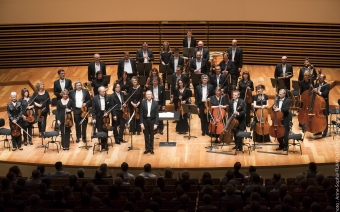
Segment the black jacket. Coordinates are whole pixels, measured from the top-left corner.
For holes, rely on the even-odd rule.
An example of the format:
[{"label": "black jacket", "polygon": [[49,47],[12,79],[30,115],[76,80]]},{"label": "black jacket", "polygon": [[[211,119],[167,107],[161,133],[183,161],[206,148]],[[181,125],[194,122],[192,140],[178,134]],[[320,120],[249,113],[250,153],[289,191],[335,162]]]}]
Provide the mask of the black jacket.
[{"label": "black jacket", "polygon": [[220,69],[221,67],[221,72],[226,71],[224,70],[228,71],[228,75],[229,74],[235,78],[237,78],[241,75],[240,74],[238,70],[237,71],[234,64],[230,59],[227,64],[226,64],[224,60],[223,60],[219,63]]},{"label": "black jacket", "polygon": [[[101,112],[101,106],[100,99],[100,95],[97,95],[93,97],[92,102],[92,119],[102,118],[101,116],[100,118]],[[106,94],[105,97],[105,110],[107,111],[112,105],[111,106],[109,98]]]},{"label": "black jacket", "polygon": [[[219,86],[222,86],[223,83],[223,85],[222,89],[226,92],[228,89],[228,80],[226,80],[226,75],[222,74],[220,74],[219,81]],[[210,80],[209,83],[213,85],[214,89],[216,89],[217,85],[217,77],[215,73],[214,75],[212,75]]]},{"label": "black jacket", "polygon": [[[83,103],[85,103],[87,107],[91,107],[92,105],[91,98],[88,90],[84,89],[82,89],[83,97]],[[70,90],[69,98],[73,100],[76,106],[76,90],[72,90],[71,92]]]},{"label": "black jacket", "polygon": [[12,101],[8,103],[7,107],[7,111],[8,117],[10,121],[16,120],[18,123],[20,119],[21,121],[22,115],[22,105],[20,101],[17,101],[15,107]]},{"label": "black jacket", "polygon": [[[321,85],[320,86],[319,84],[318,82],[315,86],[316,89],[317,87],[322,86],[322,87],[320,89],[321,95],[325,100],[326,102],[325,115],[328,115],[329,113],[329,98],[330,84],[329,84],[325,82]],[[322,85],[324,85],[323,87]]]},{"label": "black jacket", "polygon": [[[281,109],[281,111],[284,115],[284,119],[283,117],[282,124],[286,127],[284,128],[289,127],[289,121],[290,123],[289,117],[289,113],[291,100],[289,98],[285,97],[282,104]],[[275,100],[275,105],[278,106],[279,104],[279,99],[277,100]]]},{"label": "black jacket", "polygon": [[[198,108],[202,103],[202,84],[201,84],[197,86],[196,85],[195,94],[195,103]],[[211,84],[207,84],[208,87],[207,88],[208,95],[207,98],[213,95],[214,95],[214,90],[212,85]]]},{"label": "black jacket", "polygon": [[[234,58],[234,63],[236,68],[242,68],[243,62],[243,52],[242,48],[237,47],[236,50]],[[229,54],[229,60],[232,61],[232,49],[231,47],[227,49],[227,51]]]},{"label": "black jacket", "polygon": [[[136,56],[136,61],[140,62],[138,63],[143,63],[144,61],[143,53],[143,49],[139,49],[138,51],[137,49]],[[147,49],[148,57],[151,59],[147,62],[150,62],[154,60],[154,58],[153,53],[151,49]]]},{"label": "black jacket", "polygon": [[[159,117],[158,112],[158,103],[156,101],[152,100],[152,102],[150,114],[150,119],[153,120],[156,125],[158,125],[158,121]],[[140,123],[144,124],[145,126],[145,120],[147,119],[148,109],[147,104],[147,100],[145,99],[146,100],[142,100],[141,104],[140,113]]]},{"label": "black jacket", "polygon": [[[201,68],[200,72],[204,74],[208,74],[207,73],[209,69],[207,60],[206,60],[202,58],[201,61]],[[190,72],[193,73],[195,73],[193,72],[197,69],[196,60],[197,59],[193,59],[192,61],[191,59],[190,68]]]},{"label": "black jacket", "polygon": [[[284,78],[284,82],[286,89],[290,90],[291,89],[290,84],[290,78],[294,77],[293,76],[293,68],[290,64],[286,63],[286,69],[285,73],[291,72],[291,76],[287,78]],[[274,78],[282,77],[280,76],[283,74],[282,63],[281,63],[277,65],[275,69]]]},{"label": "black jacket", "polygon": [[[184,37],[183,42],[183,48],[188,48],[188,38],[186,37]],[[196,46],[196,41],[194,37],[191,37],[191,41],[190,46],[191,47],[195,48]]]},{"label": "black jacket", "polygon": [[[203,54],[201,55],[203,59],[208,60],[210,59],[210,56],[208,48],[203,48]],[[195,54],[194,57],[196,57],[196,53],[199,51],[197,47],[195,50]]]},{"label": "black jacket", "polygon": [[[163,85],[158,85],[158,100],[159,98],[158,104],[162,105],[160,106],[165,106],[166,100],[166,96],[165,89]],[[149,86],[148,86],[147,90],[148,90],[152,91],[153,94],[153,86],[153,85]]]},{"label": "black jacket", "polygon": [[[62,97],[61,98],[60,94],[62,90],[61,86],[60,85],[60,79],[59,79],[55,81],[54,82],[54,94],[59,101]],[[65,79],[65,89],[70,90],[74,89],[73,88],[72,85],[72,81],[68,79],[65,78],[64,81]]]},{"label": "black jacket", "polygon": [[[181,79],[184,83],[186,88],[189,88],[189,79],[185,74],[181,74],[180,80]],[[172,91],[173,93],[176,89],[177,82],[177,78],[176,73],[172,76]]]},{"label": "black jacket", "polygon": [[[95,63],[96,62],[90,62],[88,66],[88,81],[91,81],[96,78]],[[103,75],[106,75],[106,66],[104,62],[100,62],[100,71],[102,71]]]},{"label": "black jacket", "polygon": [[[172,71],[173,71],[174,74],[176,70],[176,67],[174,67],[174,57],[171,57],[169,62],[169,66]],[[176,65],[182,65],[180,66],[184,67],[184,58],[180,56],[179,55],[178,64]]]},{"label": "black jacket", "polygon": [[[123,58],[119,60],[117,74],[117,79],[119,79],[122,75],[122,74],[124,71],[125,59]],[[131,69],[132,67],[133,76],[136,76],[137,74],[136,65],[136,61],[134,59],[130,58],[129,61],[130,59]]]},{"label": "black jacket", "polygon": [[[116,111],[117,111],[121,110],[122,106],[123,103],[124,105],[124,96],[125,96],[123,92],[117,93],[115,92],[109,96],[110,105],[115,106],[115,108],[111,111],[112,115],[112,116],[116,116]],[[119,99],[118,95],[120,95],[121,101]]]},{"label": "black jacket", "polygon": [[[240,108],[237,111],[239,114],[234,117],[239,121],[239,125],[243,125],[246,126],[246,105],[245,101],[239,98],[238,97],[237,104],[237,108]],[[234,112],[235,112],[233,106],[234,101],[232,98],[229,102],[228,115],[228,117],[231,117]],[[243,104],[242,105],[242,106],[239,105]]]}]

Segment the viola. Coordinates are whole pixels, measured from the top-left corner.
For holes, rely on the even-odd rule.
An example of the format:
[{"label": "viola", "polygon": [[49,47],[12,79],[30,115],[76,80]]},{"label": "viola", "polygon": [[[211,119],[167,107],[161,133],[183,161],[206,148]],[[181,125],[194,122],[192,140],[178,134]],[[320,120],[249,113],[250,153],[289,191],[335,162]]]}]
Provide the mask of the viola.
[{"label": "viola", "polygon": [[[272,125],[270,126],[269,131],[270,136],[275,138],[279,138],[283,137],[285,133],[285,129],[283,125],[282,126],[282,121],[284,117],[284,114],[280,111],[275,111],[271,113]],[[275,100],[277,103],[278,98],[276,98]],[[279,106],[277,105],[276,105],[277,107]]]},{"label": "viola", "polygon": [[26,110],[27,118],[26,117],[27,122],[32,123],[35,121],[34,114],[34,112],[32,108],[30,109],[28,109]]},{"label": "viola", "polygon": [[103,117],[103,127],[102,125],[103,129],[108,130],[110,130],[111,124],[110,126],[110,121],[109,114],[106,112],[104,112],[108,114],[106,117]]},{"label": "viola", "polygon": [[81,118],[84,118],[88,112],[89,110],[90,109],[86,106],[82,106],[81,111]]},{"label": "viola", "polygon": [[[211,113],[211,106],[210,101],[206,100],[205,102],[205,106],[204,113],[207,114],[208,114],[209,110]],[[208,93],[207,91],[206,97],[208,98]]]},{"label": "viola", "polygon": [[11,135],[15,137],[17,137],[21,135],[21,131],[17,123],[13,123],[12,121],[11,128]]},{"label": "viola", "polygon": [[73,121],[72,117],[71,112],[68,112],[64,115],[66,115],[65,120],[65,126],[70,127],[74,126],[73,125]]},{"label": "viola", "polygon": [[135,116],[138,121],[140,118],[139,109],[137,106],[134,110],[135,112]]},{"label": "viola", "polygon": [[47,108],[45,107],[41,109],[40,107],[37,111],[37,121],[40,122],[44,121],[44,116],[42,116],[43,111]]},{"label": "viola", "polygon": [[130,114],[129,109],[126,105],[125,107],[122,107],[122,111],[123,115],[122,115],[124,119],[129,119],[130,118]]}]

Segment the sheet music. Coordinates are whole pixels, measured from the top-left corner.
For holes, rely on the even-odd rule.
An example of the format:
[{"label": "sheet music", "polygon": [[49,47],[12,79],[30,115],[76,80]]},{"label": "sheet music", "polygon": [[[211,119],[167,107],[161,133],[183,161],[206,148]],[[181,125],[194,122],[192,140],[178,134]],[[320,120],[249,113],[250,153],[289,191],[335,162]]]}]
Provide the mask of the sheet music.
[{"label": "sheet music", "polygon": [[159,117],[162,118],[174,118],[174,113],[172,112],[165,112],[163,113],[159,113]]}]

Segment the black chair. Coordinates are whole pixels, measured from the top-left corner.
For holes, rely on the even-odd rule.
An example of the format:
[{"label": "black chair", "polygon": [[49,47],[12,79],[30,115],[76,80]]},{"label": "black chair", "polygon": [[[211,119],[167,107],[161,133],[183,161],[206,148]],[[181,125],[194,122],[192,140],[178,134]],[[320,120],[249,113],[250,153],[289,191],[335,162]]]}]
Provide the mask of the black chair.
[{"label": "black chair", "polygon": [[242,151],[244,154],[243,146],[246,146],[248,149],[248,154],[250,155],[251,148],[250,139],[252,139],[251,132],[247,132],[239,131],[236,135],[236,137],[240,137],[244,139],[249,139],[249,143],[245,143],[243,142],[244,140],[242,142]]},{"label": "black chair", "polygon": [[[95,142],[93,148],[93,156],[94,154],[96,145],[97,146],[99,146],[99,152],[103,151],[102,150],[101,145],[102,145],[101,140],[102,138],[106,138],[111,139],[111,144],[112,142],[112,140],[109,136],[108,138],[108,133],[104,132],[96,132],[95,129],[95,125],[93,125],[93,128],[91,138],[91,143],[93,138],[97,138],[98,140],[98,142]],[[108,148],[106,148],[107,153],[108,155]]]},{"label": "black chair", "polygon": [[45,154],[46,150],[47,149],[48,149],[50,144],[55,144],[57,148],[57,152],[59,153],[59,151],[58,144],[61,150],[61,145],[59,141],[56,140],[59,135],[59,132],[57,131],[50,131],[52,132],[48,132],[42,133],[42,139],[49,138],[52,140],[49,140],[45,146],[44,151]]},{"label": "black chair", "polygon": [[[54,109],[53,108],[52,113],[54,116],[54,120],[52,122],[52,128],[54,123],[55,126],[56,122],[56,119],[57,111],[58,110]],[[51,103],[52,106],[55,107],[57,106],[57,100],[58,102],[57,98],[52,98]]]},{"label": "black chair", "polygon": [[[9,139],[8,140],[7,136],[11,136],[11,129],[3,128],[1,127],[5,126],[5,120],[1,118],[0,121],[0,135],[4,136],[6,137],[2,140],[0,140],[0,141],[4,141],[4,148],[8,148],[9,150],[10,152],[11,150],[11,143]],[[7,142],[7,147],[6,145]]]}]

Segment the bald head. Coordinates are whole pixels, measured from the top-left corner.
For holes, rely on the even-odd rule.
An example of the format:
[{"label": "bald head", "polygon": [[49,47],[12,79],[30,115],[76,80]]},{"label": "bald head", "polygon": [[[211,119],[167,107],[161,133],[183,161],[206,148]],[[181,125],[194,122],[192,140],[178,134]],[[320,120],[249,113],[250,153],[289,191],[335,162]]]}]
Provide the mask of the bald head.
[{"label": "bald head", "polygon": [[150,90],[146,91],[145,95],[147,100],[150,101],[152,98],[152,92],[153,91]]},{"label": "bald head", "polygon": [[287,56],[282,56],[282,64],[286,64],[287,60]]},{"label": "bald head", "polygon": [[100,56],[97,52],[95,55],[94,53],[94,61],[97,63],[101,62],[100,61]]},{"label": "bald head", "polygon": [[233,40],[232,41],[232,46],[234,49],[237,45],[237,40],[235,39]]},{"label": "bald head", "polygon": [[201,49],[202,49],[204,45],[203,41],[199,41],[198,44],[198,48]]},{"label": "bald head", "polygon": [[100,86],[98,89],[98,91],[99,95],[104,96],[105,96],[106,88],[104,86]]}]

